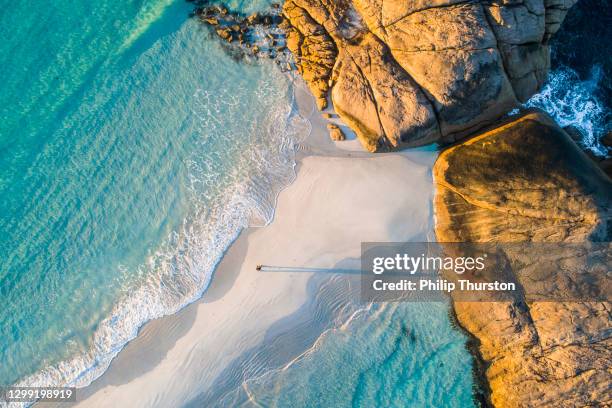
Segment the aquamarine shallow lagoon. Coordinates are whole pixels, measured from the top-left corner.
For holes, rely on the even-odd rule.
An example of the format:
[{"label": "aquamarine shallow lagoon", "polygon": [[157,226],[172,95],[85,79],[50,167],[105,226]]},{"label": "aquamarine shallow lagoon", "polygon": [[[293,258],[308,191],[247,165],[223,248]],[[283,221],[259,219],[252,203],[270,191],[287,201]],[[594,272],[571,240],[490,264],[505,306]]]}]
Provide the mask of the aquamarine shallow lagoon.
[{"label": "aquamarine shallow lagoon", "polygon": [[[248,222],[266,222],[272,216],[275,193],[293,178],[293,143],[305,130],[292,111],[289,81],[271,64],[236,60],[196,22],[188,19],[189,3],[168,0],[80,2],[66,1],[2,2],[0,14],[1,45],[0,90],[0,384],[86,384],[102,373],[110,361],[145,321],[174,311],[200,296],[224,250]],[[229,5],[249,12],[267,6],[267,2],[235,1]]]}]

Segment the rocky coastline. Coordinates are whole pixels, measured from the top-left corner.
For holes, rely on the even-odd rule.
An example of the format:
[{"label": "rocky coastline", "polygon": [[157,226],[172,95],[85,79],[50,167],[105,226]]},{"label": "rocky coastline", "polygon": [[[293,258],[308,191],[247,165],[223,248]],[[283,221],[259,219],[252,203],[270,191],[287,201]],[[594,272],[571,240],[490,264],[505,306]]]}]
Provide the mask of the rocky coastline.
[{"label": "rocky coastline", "polygon": [[232,54],[239,58],[265,58],[275,60],[283,72],[296,69],[286,45],[286,37],[282,27],[283,18],[280,4],[274,3],[267,12],[258,12],[248,15],[231,10],[226,7],[207,0],[194,0],[194,10],[189,15],[210,28],[212,33],[217,36]]},{"label": "rocky coastline", "polygon": [[[245,15],[209,0],[190,0],[195,6],[190,16],[205,24],[237,58],[265,58],[275,60],[282,71],[298,71],[315,97],[320,109],[330,108],[354,131],[366,150],[381,151],[433,143],[446,144],[454,142],[498,121],[540,89],[550,68],[550,42],[574,0],[520,0],[508,2],[423,1],[411,8],[396,0],[378,4],[378,0],[289,0],[282,4],[274,2],[267,11]],[[565,129],[577,140],[581,137],[574,129]],[[608,161],[600,165],[605,168],[611,167]],[[593,157],[598,162],[606,159]]]},{"label": "rocky coastline", "polygon": [[446,143],[453,142],[491,124],[529,98],[543,85],[550,65],[548,41],[558,29],[573,1],[532,0],[503,2],[465,1],[450,0],[413,2],[368,0],[287,0],[283,6],[283,15],[287,22],[287,45],[295,57],[297,66],[322,108],[326,106],[329,93],[335,111],[355,131],[367,151],[379,151],[428,144],[433,142]]},{"label": "rocky coastline", "polygon": [[[366,151],[380,152],[435,143],[447,146],[434,165],[436,235],[438,242],[609,242],[612,238],[612,167],[610,157],[598,157],[579,149],[580,132],[570,127],[562,129],[544,112],[516,110],[543,86],[550,68],[550,42],[575,0],[421,0],[413,2],[398,0],[286,0],[283,5],[275,4],[268,14],[243,15],[199,1],[193,15],[211,28],[224,42],[251,56],[275,59],[282,70],[296,70],[308,85],[320,110],[331,108],[355,133]],[[594,406],[612,402],[609,386],[612,380],[610,353],[612,346],[609,324],[612,314],[609,302],[530,302],[524,299],[516,302],[455,302],[451,317],[471,337],[468,346],[475,358],[475,375],[480,385],[475,397],[483,406],[512,407],[532,406],[533,398],[542,406]],[[346,139],[340,128],[329,124],[330,137],[336,142]],[[601,141],[612,153],[612,133]]]}]

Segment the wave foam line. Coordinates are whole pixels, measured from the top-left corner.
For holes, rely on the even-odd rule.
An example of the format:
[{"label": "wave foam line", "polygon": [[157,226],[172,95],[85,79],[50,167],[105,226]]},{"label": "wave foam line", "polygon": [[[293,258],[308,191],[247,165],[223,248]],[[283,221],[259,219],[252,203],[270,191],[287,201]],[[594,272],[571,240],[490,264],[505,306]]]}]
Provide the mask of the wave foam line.
[{"label": "wave foam line", "polygon": [[[244,228],[259,223],[267,224],[272,220],[279,191],[295,179],[295,151],[308,126],[308,122],[298,114],[294,98],[287,104],[281,104],[268,115],[270,119],[264,137],[275,136],[264,145],[258,144],[253,152],[245,147],[243,157],[239,158],[240,164],[257,163],[257,168],[246,171],[239,165],[232,168],[230,176],[232,182],[208,206],[200,208],[193,220],[186,220],[179,231],[173,232],[164,245],[139,268],[137,275],[146,277],[145,282],[134,290],[126,287],[124,299],[113,308],[112,314],[102,321],[93,335],[92,348],[86,353],[42,370],[18,382],[13,386],[66,386],[85,387],[105,372],[112,360],[128,342],[136,337],[141,326],[151,320],[178,312],[182,308],[202,297],[223,254]],[[0,406],[23,407],[31,404],[17,403],[5,404],[0,402]],[[287,100],[286,95],[270,95],[277,100]],[[205,129],[209,124],[203,124],[201,129]],[[245,179],[244,173],[251,175]]]}]

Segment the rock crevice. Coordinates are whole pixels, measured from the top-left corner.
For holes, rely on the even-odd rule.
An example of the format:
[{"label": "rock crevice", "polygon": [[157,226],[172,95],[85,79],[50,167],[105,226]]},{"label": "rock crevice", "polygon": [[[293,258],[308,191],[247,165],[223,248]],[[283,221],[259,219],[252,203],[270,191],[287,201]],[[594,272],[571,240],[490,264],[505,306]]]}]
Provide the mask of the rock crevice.
[{"label": "rock crevice", "polygon": [[[501,1],[421,0],[410,2],[398,0],[287,0],[283,7],[289,48],[296,58],[297,67],[316,98],[320,109],[326,108],[329,93],[337,113],[351,126],[366,149],[374,151],[421,145],[433,142],[452,142],[482,126],[493,122],[536,92],[543,84],[550,65],[547,41],[557,29],[574,0],[515,0]],[[370,95],[361,102],[359,97]]]}]

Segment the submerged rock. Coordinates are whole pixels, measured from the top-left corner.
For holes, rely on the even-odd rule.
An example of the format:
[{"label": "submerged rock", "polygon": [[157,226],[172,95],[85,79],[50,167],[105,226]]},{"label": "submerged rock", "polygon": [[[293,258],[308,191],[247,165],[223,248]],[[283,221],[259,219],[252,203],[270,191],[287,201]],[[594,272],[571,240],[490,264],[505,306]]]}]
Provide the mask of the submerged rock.
[{"label": "submerged rock", "polygon": [[[612,182],[546,114],[531,113],[460,143],[442,152],[434,165],[433,174],[437,189],[434,200],[436,237],[439,242],[540,242],[544,243],[608,241],[612,238]],[[477,340],[478,353],[484,362],[484,374],[490,388],[490,402],[497,407],[517,407],[540,406],[596,406],[610,397],[610,310],[609,303],[596,301],[564,302],[538,302],[518,299],[514,302],[453,302],[458,323]],[[582,268],[578,258],[569,257],[569,267]]]},{"label": "submerged rock", "polygon": [[217,29],[216,32],[221,38],[230,42],[233,40],[233,37],[231,29],[226,27],[222,27]]},{"label": "submerged rock", "polygon": [[601,139],[601,143],[609,149],[612,150],[612,131],[610,131]]},{"label": "submerged rock", "polygon": [[602,160],[599,164],[600,168],[610,177],[612,178],[612,158]]},{"label": "submerged rock", "polygon": [[294,70],[291,65],[291,54],[286,49],[285,39],[279,26],[283,22],[280,13],[280,8],[278,4],[266,13],[257,13],[247,16],[235,11],[230,10],[222,6],[205,6],[206,2],[196,2],[196,7],[190,15],[198,17],[201,22],[211,27],[218,37],[226,41],[226,49],[233,57],[242,59],[249,55],[261,58],[275,59],[282,71]]},{"label": "submerged rock", "polygon": [[211,25],[217,25],[219,24],[219,20],[215,17],[207,17],[209,18],[204,18],[204,21]]},{"label": "submerged rock", "polygon": [[245,21],[248,25],[253,25],[259,23],[260,19],[260,17],[259,13],[253,13],[246,18]]},{"label": "submerged rock", "polygon": [[[610,162],[611,162],[609,153],[605,156],[601,156],[597,155],[590,150],[585,148],[585,154],[599,166],[608,176],[612,177],[611,167]],[[563,129],[575,142],[581,146],[584,139],[585,139],[583,134],[579,128],[570,125],[563,128]],[[610,152],[612,149],[612,131],[604,136],[601,140],[601,144]]]},{"label": "submerged rock", "polygon": [[288,47],[295,56],[298,68],[317,100],[319,108],[325,108],[330,90],[334,108],[356,133],[364,146],[371,151],[426,144],[434,141],[451,142],[495,120],[531,96],[543,85],[550,65],[548,41],[558,28],[573,0],[537,0],[497,1],[423,0],[412,2],[401,0],[287,0],[283,6]]}]

